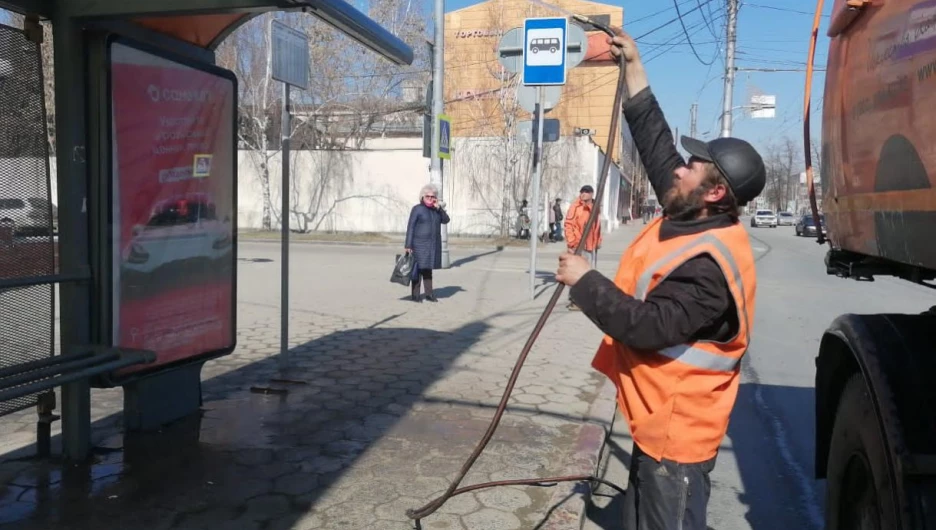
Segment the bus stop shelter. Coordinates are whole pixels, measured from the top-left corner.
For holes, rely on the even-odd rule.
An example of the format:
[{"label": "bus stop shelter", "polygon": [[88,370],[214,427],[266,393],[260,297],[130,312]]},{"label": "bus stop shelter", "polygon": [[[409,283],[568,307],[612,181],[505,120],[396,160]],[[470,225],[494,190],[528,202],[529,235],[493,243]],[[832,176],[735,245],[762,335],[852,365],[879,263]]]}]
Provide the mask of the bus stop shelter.
[{"label": "bus stop shelter", "polygon": [[[315,16],[391,62],[402,65],[412,63],[413,51],[403,42],[343,0],[0,0],[0,6],[26,16],[25,36],[34,43],[41,40],[40,20],[50,21],[54,40],[55,159],[58,207],[58,270],[12,277],[0,275],[0,292],[37,286],[59,286],[61,359],[83,359],[69,364],[85,368],[70,371],[61,385],[62,443],[66,458],[83,460],[90,452],[91,387],[98,386],[123,386],[125,394],[124,414],[131,418],[131,425],[151,426],[196,412],[200,402],[200,369],[206,360],[233,352],[234,344],[163,364],[131,377],[115,377],[114,370],[92,373],[90,356],[115,348],[113,307],[116,302],[112,240],[116,217],[110,184],[116,163],[112,146],[116,141],[111,123],[120,112],[114,108],[107,71],[115,38],[146,51],[148,57],[167,57],[223,79],[228,74],[215,66],[214,50],[229,34],[256,15],[272,11],[293,11]],[[40,359],[23,377],[36,385],[48,381],[49,359]],[[0,342],[0,384],[7,370],[16,370],[17,359],[5,358]],[[127,366],[123,352],[98,355],[113,360],[96,366]],[[149,94],[154,102],[166,97],[191,99],[191,94],[154,91]],[[232,247],[225,258],[236,264],[236,243]],[[197,155],[192,177],[198,177],[200,155]],[[40,416],[53,416],[40,402]],[[236,162],[230,169],[236,190]],[[230,280],[236,294],[236,273]],[[236,193],[231,202],[236,214]],[[236,235],[236,216],[231,224]],[[51,350],[37,357],[52,356]],[[0,128],[11,126],[0,122]]]}]

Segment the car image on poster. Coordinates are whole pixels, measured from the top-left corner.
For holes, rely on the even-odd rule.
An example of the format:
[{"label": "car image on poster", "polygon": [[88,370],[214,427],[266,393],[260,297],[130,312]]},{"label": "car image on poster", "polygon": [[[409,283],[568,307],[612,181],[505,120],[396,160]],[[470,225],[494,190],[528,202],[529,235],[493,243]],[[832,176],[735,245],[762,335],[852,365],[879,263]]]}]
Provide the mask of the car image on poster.
[{"label": "car image on poster", "polygon": [[116,346],[154,351],[158,356],[155,364],[125,369],[122,375],[230,350],[235,345],[234,306],[235,281],[234,268],[235,193],[236,177],[234,130],[236,80],[231,73],[210,67],[195,68],[118,41],[110,44],[110,73],[113,177],[112,181],[113,341]]}]

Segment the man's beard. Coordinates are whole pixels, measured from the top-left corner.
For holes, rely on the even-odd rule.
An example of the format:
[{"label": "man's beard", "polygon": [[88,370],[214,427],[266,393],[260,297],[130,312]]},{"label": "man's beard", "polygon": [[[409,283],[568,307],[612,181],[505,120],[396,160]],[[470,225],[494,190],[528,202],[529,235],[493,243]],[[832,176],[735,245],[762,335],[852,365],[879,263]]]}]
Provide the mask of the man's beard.
[{"label": "man's beard", "polygon": [[707,190],[703,186],[699,186],[691,191],[687,196],[680,195],[678,189],[674,187],[665,194],[663,203],[665,215],[672,220],[679,221],[685,221],[695,219],[705,210],[706,206],[703,196]]}]

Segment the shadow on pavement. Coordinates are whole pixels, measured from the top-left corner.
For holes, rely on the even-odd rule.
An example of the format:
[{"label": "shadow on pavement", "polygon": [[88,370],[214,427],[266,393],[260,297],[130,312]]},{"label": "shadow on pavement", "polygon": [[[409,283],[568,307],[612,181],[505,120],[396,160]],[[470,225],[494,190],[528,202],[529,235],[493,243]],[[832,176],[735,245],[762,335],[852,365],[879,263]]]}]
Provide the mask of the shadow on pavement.
[{"label": "shadow on pavement", "polygon": [[[597,476],[626,489],[628,478],[626,472],[630,465],[630,453],[632,442],[626,421],[616,412],[616,417],[612,427],[611,435],[607,438],[602,453]],[[586,500],[586,507],[585,518],[587,522],[583,527],[587,529],[616,530],[623,530],[623,506],[624,496],[608,486],[598,484],[592,491],[590,495]]]},{"label": "shadow on pavement", "polygon": [[434,291],[435,296],[440,299],[445,299],[453,297],[455,294],[468,291],[459,286],[443,286],[445,287],[435,288]]},{"label": "shadow on pavement", "polygon": [[[458,293],[468,291],[459,286],[445,286],[443,287],[438,287],[433,289],[433,292],[436,298],[443,299],[451,298]],[[410,295],[408,294],[398,299],[402,301],[410,301]],[[421,287],[420,290],[420,295],[424,298],[426,294]]]},{"label": "shadow on pavement", "polygon": [[[713,497],[709,503],[709,519],[717,508],[716,493],[724,500],[733,494],[744,507],[745,528],[812,528],[821,527],[821,492],[817,492],[816,482],[813,478],[814,388],[741,383],[726,436],[731,448],[723,450],[712,476]],[[627,424],[618,418],[602,455],[601,477],[624,487],[627,481],[626,471],[629,467],[631,441]],[[600,486],[587,505],[588,530],[620,530],[623,497],[609,488]],[[730,456],[735,459],[740,482],[737,494],[732,492],[735,488],[718,482],[719,469],[732,475]],[[779,418],[795,418],[796,425],[785,424]],[[741,518],[741,512],[721,515]],[[779,410],[790,411],[786,413],[773,412]],[[799,441],[799,445],[789,440]]]},{"label": "shadow on pavement", "polygon": [[[285,357],[268,357],[204,381],[202,414],[180,421],[156,433],[116,435],[100,444],[90,465],[64,464],[48,460],[10,461],[15,454],[4,455],[0,470],[0,524],[19,529],[205,529],[261,528],[265,530],[324,527],[331,510],[355,511],[355,496],[373,503],[378,498],[396,499],[402,487],[410,497],[429,499],[433,486],[414,481],[404,484],[391,470],[404,475],[418,457],[393,430],[429,385],[441,377],[455,359],[470,348],[489,329],[485,323],[471,323],[451,333],[419,329],[358,329],[336,332],[292,349]],[[351,477],[345,476],[351,466],[378,443],[394,459]],[[286,388],[287,394],[249,392],[252,386]],[[318,513],[311,508],[324,496],[330,496],[329,507]],[[402,515],[409,505],[390,508]],[[277,386],[270,382],[277,377],[287,380]]]},{"label": "shadow on pavement", "polygon": [[450,268],[456,268],[467,264],[475,261],[483,257],[499,253],[503,251],[504,247],[499,245],[493,250],[468,256],[454,261],[450,263]]},{"label": "shadow on pavement", "polygon": [[[780,522],[786,528],[815,528],[817,523],[821,526],[822,500],[813,472],[814,424],[815,401],[813,388],[770,385],[755,383],[741,383],[726,437],[730,439],[743,487],[737,499],[748,507],[745,517],[750,528],[775,528]],[[780,419],[792,419],[796,424],[787,423]],[[773,412],[780,410],[790,411],[786,413]]]}]

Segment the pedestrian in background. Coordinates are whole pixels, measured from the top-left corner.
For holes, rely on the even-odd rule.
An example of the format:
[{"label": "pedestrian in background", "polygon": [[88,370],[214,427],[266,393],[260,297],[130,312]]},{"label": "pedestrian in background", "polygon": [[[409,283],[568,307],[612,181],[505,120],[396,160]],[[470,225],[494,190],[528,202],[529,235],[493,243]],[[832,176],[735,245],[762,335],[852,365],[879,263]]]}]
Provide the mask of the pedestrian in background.
[{"label": "pedestrian in background", "polygon": [[[565,219],[564,228],[566,241],[569,252],[574,252],[582,238],[586,224],[594,207],[593,195],[594,191],[591,185],[584,185],[580,190],[580,195],[572,202]],[[596,219],[582,252],[582,256],[594,267],[595,263],[595,252],[601,244],[600,222]],[[567,309],[575,311],[579,309],[574,303],[570,296]]]},{"label": "pedestrian in background", "polygon": [[444,202],[440,201],[438,188],[432,184],[426,184],[420,191],[419,203],[412,208],[407,227],[405,242],[405,252],[414,254],[416,264],[411,282],[411,300],[415,302],[421,302],[420,289],[420,278],[424,287],[427,301],[437,302],[433,289],[433,269],[441,269],[441,225],[449,223],[450,219],[444,208]]},{"label": "pedestrian in background", "polygon": [[561,222],[563,221],[564,217],[562,213],[561,202],[561,198],[556,198],[553,205],[552,204],[550,219],[550,230],[554,241],[559,241],[561,238]]}]

